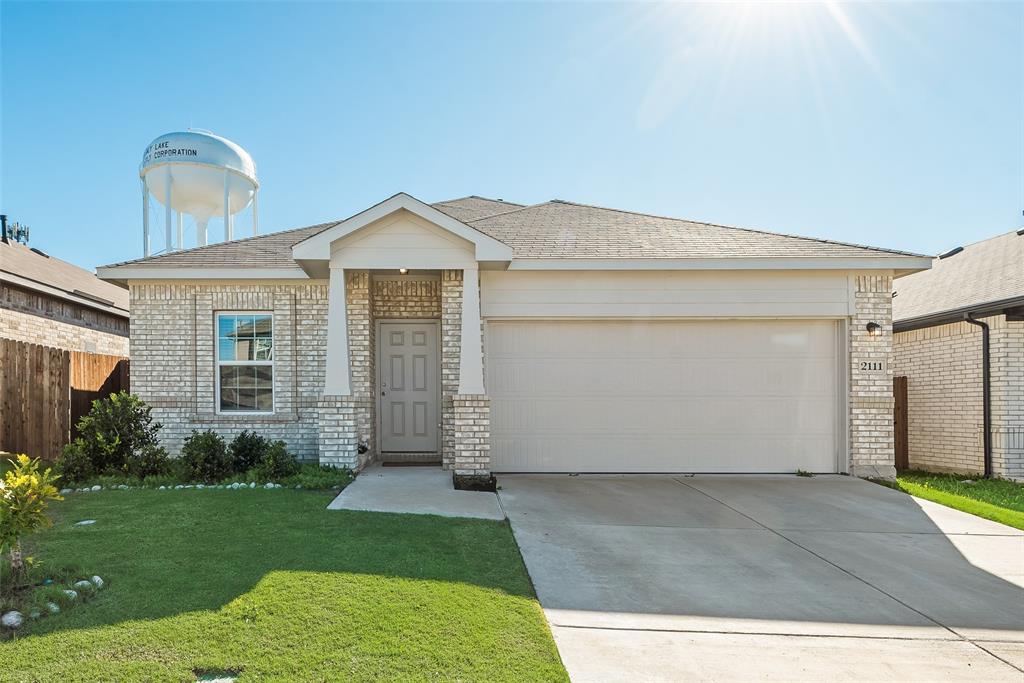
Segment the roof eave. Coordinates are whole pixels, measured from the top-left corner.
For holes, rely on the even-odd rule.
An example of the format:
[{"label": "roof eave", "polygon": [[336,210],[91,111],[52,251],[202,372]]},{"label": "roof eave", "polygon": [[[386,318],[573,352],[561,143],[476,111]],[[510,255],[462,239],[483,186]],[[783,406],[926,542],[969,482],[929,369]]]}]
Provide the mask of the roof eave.
[{"label": "roof eave", "polygon": [[987,316],[1005,314],[1010,310],[1024,306],[1024,295],[991,302],[974,304],[899,320],[894,320],[893,327],[894,332],[901,332],[937,326],[962,321],[967,313],[977,316]]},{"label": "roof eave", "polygon": [[753,257],[707,258],[534,258],[525,257],[517,258],[509,265],[509,270],[862,270],[881,270],[904,274],[925,270],[931,267],[931,257],[901,256],[873,256],[858,257]]}]

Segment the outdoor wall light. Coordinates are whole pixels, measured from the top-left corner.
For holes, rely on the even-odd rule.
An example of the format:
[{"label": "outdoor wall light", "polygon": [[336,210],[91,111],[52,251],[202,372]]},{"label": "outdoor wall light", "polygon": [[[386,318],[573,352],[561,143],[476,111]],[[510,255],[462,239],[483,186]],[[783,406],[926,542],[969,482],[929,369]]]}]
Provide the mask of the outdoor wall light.
[{"label": "outdoor wall light", "polygon": [[399,272],[401,275],[405,275],[408,274],[408,268],[399,268]]},{"label": "outdoor wall light", "polygon": [[870,322],[866,324],[866,329],[869,336],[879,336],[882,334],[882,330],[881,325],[875,322]]}]

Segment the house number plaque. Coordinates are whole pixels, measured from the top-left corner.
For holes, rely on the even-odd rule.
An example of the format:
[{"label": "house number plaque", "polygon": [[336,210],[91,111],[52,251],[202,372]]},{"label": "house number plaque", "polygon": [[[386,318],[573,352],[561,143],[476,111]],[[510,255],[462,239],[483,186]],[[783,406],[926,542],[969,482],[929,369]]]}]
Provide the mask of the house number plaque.
[{"label": "house number plaque", "polygon": [[875,373],[884,373],[886,370],[886,362],[883,360],[870,360],[866,361],[859,361],[859,367],[860,371],[874,374]]}]

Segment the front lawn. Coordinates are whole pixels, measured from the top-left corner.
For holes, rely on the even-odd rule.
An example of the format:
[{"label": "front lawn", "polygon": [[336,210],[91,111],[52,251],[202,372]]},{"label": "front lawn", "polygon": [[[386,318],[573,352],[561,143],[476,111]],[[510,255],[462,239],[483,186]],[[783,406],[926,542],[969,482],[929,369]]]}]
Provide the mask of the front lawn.
[{"label": "front lawn", "polygon": [[[297,490],[250,490],[107,491],[75,495],[53,506],[56,527],[33,538],[27,550],[45,562],[76,564],[102,575],[108,585],[93,601],[25,625],[18,639],[0,644],[0,681],[188,681],[207,671],[240,671],[240,680],[459,680],[474,681],[567,680],[508,524],[491,521],[325,510],[330,495]],[[97,520],[92,526],[72,526],[85,518]]]},{"label": "front lawn", "polygon": [[1019,529],[1024,529],[1024,484],[1002,479],[987,480],[976,476],[957,474],[940,474],[917,471],[909,471],[898,474],[897,484],[904,491],[912,495],[929,500]]}]

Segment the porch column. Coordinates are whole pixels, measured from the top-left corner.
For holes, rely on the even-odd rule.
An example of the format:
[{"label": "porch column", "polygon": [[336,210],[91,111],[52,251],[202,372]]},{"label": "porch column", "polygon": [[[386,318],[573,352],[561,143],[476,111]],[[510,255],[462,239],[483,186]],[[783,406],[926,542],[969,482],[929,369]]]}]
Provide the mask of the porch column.
[{"label": "porch column", "polygon": [[345,275],[344,269],[331,267],[329,281],[326,360],[325,395],[334,396],[351,396],[351,389]]},{"label": "porch column", "polygon": [[463,395],[484,395],[481,324],[478,270],[466,268],[463,272],[463,295],[461,311],[461,337],[460,348],[459,385],[458,394]]},{"label": "porch column", "polygon": [[461,332],[458,394],[453,397],[453,474],[454,484],[457,489],[494,490],[494,481],[490,474],[490,404],[484,388],[483,373],[482,340],[478,270],[474,268],[463,270],[463,293],[461,309]]}]

